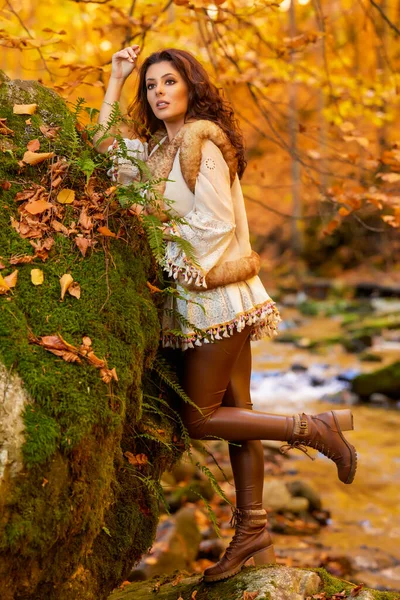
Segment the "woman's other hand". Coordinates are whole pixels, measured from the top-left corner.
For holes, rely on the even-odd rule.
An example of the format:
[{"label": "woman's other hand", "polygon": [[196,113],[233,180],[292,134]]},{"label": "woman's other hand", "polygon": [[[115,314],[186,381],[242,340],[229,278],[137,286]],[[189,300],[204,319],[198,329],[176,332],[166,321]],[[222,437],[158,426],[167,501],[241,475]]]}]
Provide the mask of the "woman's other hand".
[{"label": "woman's other hand", "polygon": [[137,44],[132,46],[129,46],[113,54],[112,59],[112,69],[111,76],[115,79],[120,79],[124,80],[131,74],[135,67],[137,58],[140,52],[140,48]]}]

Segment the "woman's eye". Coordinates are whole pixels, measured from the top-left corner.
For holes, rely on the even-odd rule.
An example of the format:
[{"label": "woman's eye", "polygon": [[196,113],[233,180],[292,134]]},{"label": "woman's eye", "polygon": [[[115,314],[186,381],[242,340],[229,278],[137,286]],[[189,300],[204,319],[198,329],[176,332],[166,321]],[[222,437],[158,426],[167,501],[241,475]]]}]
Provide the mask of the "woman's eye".
[{"label": "woman's eye", "polygon": [[167,84],[168,83],[170,82],[175,83],[175,80],[169,79],[171,80],[167,80]]}]

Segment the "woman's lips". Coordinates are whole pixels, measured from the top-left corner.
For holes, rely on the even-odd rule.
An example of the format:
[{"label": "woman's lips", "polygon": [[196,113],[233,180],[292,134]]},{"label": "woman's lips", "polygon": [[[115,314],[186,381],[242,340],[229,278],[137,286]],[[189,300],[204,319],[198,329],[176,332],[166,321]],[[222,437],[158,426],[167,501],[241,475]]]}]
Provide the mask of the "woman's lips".
[{"label": "woman's lips", "polygon": [[167,104],[164,104],[160,106],[156,106],[156,107],[158,110],[162,110],[168,107],[169,105],[169,103],[165,103]]}]

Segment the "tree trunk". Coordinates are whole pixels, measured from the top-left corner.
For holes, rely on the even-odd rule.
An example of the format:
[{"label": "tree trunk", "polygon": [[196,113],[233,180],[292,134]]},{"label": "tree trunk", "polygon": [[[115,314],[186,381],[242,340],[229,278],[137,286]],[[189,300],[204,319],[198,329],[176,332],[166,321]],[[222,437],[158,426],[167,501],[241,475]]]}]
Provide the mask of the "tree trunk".
[{"label": "tree trunk", "polygon": [[[152,545],[158,519],[158,483],[161,473],[179,456],[170,419],[156,405],[159,391],[152,391],[148,374],[158,346],[159,326],[157,310],[146,284],[157,272],[138,220],[127,216],[115,202],[110,204],[108,221],[99,223],[122,235],[115,237],[102,237],[93,230],[87,237],[98,242],[83,257],[76,244],[72,220],[78,227],[84,199],[90,194],[100,216],[109,202],[103,191],[111,185],[102,166],[89,181],[93,189],[89,193],[85,175],[76,168],[80,159],[100,160],[77,132],[74,120],[61,97],[36,82],[10,81],[0,73],[0,118],[13,133],[0,135],[0,252],[3,277],[18,269],[17,286],[0,296],[0,378],[1,382],[0,427],[0,596],[2,600],[102,600]],[[40,183],[49,193],[52,182],[48,179],[49,160],[33,166],[20,163],[29,141],[38,138],[42,144],[39,152],[54,151],[53,163],[64,155],[68,163],[68,175],[59,188],[72,188],[76,195],[63,214],[63,225],[73,231],[68,234],[45,231],[54,241],[47,259],[13,265],[12,255],[33,255],[32,242],[42,241],[21,236],[14,225],[19,222],[21,204],[15,201],[16,193]],[[89,336],[95,356],[106,360],[108,369],[114,368],[119,381],[103,382],[100,369],[81,354],[80,362],[69,362],[28,341],[57,334],[78,349],[84,336]],[[60,301],[60,277],[68,272],[81,287],[81,299],[68,295]],[[13,104],[38,104],[35,115],[13,115]],[[54,140],[45,137],[39,128],[44,125],[62,127]],[[42,285],[32,285],[31,269],[41,268],[45,276]],[[53,191],[50,220],[61,210]],[[140,453],[146,455],[138,464],[134,457]],[[152,402],[155,412],[146,412]]]}]

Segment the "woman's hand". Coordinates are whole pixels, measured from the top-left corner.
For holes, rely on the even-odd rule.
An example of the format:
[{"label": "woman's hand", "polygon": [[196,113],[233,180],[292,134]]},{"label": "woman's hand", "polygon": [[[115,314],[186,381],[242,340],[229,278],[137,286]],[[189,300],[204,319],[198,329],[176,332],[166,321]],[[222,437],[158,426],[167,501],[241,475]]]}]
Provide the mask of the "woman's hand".
[{"label": "woman's hand", "polygon": [[112,69],[111,76],[115,79],[120,79],[124,80],[131,74],[135,67],[137,58],[140,52],[140,48],[137,44],[132,46],[129,46],[113,54],[112,59]]}]

